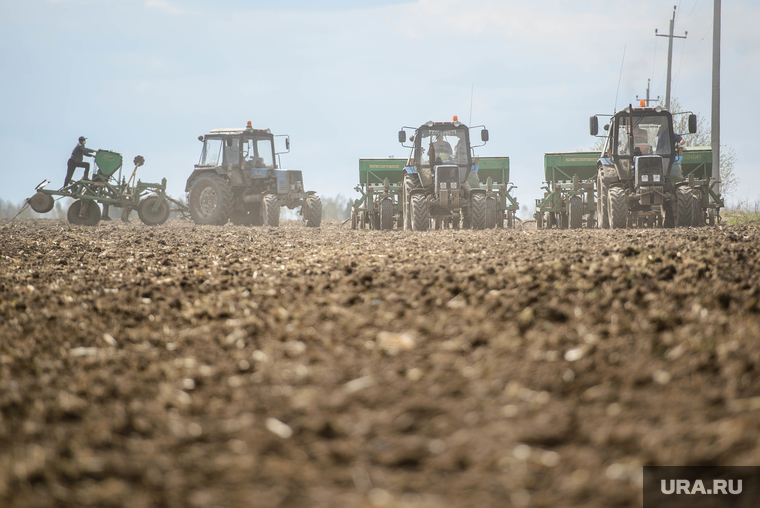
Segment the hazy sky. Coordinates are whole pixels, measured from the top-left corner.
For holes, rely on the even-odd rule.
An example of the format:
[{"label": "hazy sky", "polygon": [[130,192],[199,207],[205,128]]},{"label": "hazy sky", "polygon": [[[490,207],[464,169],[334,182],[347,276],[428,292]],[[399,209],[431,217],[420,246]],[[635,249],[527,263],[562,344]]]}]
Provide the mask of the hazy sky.
[{"label": "hazy sky", "polygon": [[[450,119],[454,114],[471,125],[486,124],[492,141],[476,151],[481,156],[509,156],[518,200],[533,210],[534,199],[542,195],[543,152],[586,149],[596,141],[588,133],[588,116],[617,109],[644,95],[650,77],[653,96],[665,96],[667,39],[653,35],[656,28],[666,33],[674,5],[678,5],[675,33],[689,36],[673,43],[673,93],[686,108],[709,117],[711,104],[712,0],[633,1],[335,0],[274,2],[243,0],[0,0],[0,149],[5,156],[1,198],[18,202],[31,195],[35,185],[46,178],[57,188],[64,180],[67,159],[80,134],[88,137],[88,146],[122,152],[128,169],[135,154],[147,159],[137,176],[152,183],[168,178],[170,195],[180,196],[202,148],[197,136],[213,128],[253,126],[291,135],[291,153],[281,156],[284,168],[303,170],[306,188],[325,196],[356,196],[359,157],[408,156],[396,140],[399,127]],[[722,1],[722,142],[735,150],[741,187],[735,198],[760,201],[760,163],[757,156],[760,74],[760,1]]]}]

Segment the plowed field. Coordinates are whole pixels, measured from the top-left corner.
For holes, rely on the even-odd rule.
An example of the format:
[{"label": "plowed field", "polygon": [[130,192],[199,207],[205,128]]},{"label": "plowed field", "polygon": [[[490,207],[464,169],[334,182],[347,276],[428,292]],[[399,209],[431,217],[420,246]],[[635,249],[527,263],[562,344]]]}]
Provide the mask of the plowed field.
[{"label": "plowed field", "polygon": [[757,225],[675,230],[557,231],[518,230],[402,232],[352,231],[333,222],[316,231],[290,221],[281,228],[199,227],[175,219],[158,228],[114,222],[87,229],[52,220],[0,222],[0,506],[249,507],[369,507],[640,506],[643,465],[760,465],[760,230]]}]

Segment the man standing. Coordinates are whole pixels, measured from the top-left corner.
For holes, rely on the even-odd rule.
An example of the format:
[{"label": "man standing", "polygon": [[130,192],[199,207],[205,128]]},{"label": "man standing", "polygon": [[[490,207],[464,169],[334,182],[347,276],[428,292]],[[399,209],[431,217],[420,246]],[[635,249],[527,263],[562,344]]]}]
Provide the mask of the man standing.
[{"label": "man standing", "polygon": [[89,175],[90,164],[87,162],[83,162],[83,156],[92,156],[96,151],[85,147],[86,139],[84,136],[80,136],[78,140],[79,141],[73,150],[67,164],[67,172],[63,188],[67,186],[71,180],[76,168],[85,168],[84,179],[88,179]]}]

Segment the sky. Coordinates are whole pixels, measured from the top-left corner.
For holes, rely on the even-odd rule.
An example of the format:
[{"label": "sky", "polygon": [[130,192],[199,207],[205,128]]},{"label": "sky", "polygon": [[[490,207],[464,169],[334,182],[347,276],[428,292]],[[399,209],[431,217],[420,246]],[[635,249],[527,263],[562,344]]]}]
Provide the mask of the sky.
[{"label": "sky", "polygon": [[[609,114],[644,96],[650,79],[652,97],[665,97],[667,39],[654,33],[666,33],[676,5],[675,33],[688,38],[674,40],[672,93],[686,109],[711,119],[712,0],[629,1],[525,0],[293,0],[286,2],[251,0],[0,0],[0,150],[5,160],[0,198],[17,203],[32,195],[36,184],[47,178],[52,189],[63,184],[67,160],[80,135],[88,137],[87,146],[120,152],[130,173],[132,158],[141,154],[146,160],[137,177],[149,183],[168,179],[168,194],[179,197],[200,155],[198,136],[216,128],[252,126],[291,136],[291,152],[281,156],[282,168],[303,170],[305,187],[324,196],[356,197],[359,157],[407,157],[409,151],[398,143],[397,132],[403,126],[450,120],[454,114],[469,125],[486,125],[491,140],[475,152],[481,156],[509,156],[517,200],[531,211],[543,193],[543,153],[587,149],[597,141],[588,133],[588,118],[594,114]],[[721,143],[734,149],[740,187],[731,200],[760,201],[760,163],[755,155],[760,69],[760,1],[723,0],[722,7],[721,96]]]}]

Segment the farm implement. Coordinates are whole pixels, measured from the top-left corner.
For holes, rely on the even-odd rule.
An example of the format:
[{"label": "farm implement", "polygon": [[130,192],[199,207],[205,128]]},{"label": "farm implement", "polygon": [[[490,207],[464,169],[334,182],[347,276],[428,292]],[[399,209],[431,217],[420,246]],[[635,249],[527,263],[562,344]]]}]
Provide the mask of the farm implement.
[{"label": "farm implement", "polygon": [[591,152],[559,152],[545,153],[544,164],[545,177],[544,198],[536,200],[536,208],[535,217],[538,228],[577,229],[583,227],[584,219],[588,228],[594,228],[596,207],[594,182],[597,175],[597,162],[599,158],[599,151]]},{"label": "farm implement", "polygon": [[189,211],[184,204],[166,195],[166,178],[160,183],[146,183],[136,179],[137,169],[144,164],[144,158],[138,155],[134,160],[135,167],[128,179],[122,175],[122,155],[113,151],[97,150],[94,159],[97,170],[91,179],[83,179],[73,182],[58,190],[50,190],[45,188],[50,182],[45,180],[36,187],[37,192],[27,201],[36,213],[46,213],[53,209],[55,196],[72,198],[74,201],[70,205],[67,212],[67,219],[71,224],[93,226],[102,219],[101,204],[106,211],[112,206],[123,209],[122,220],[126,222],[131,211],[136,210],[141,221],[147,225],[159,225],[164,223],[173,211],[185,214]]}]

